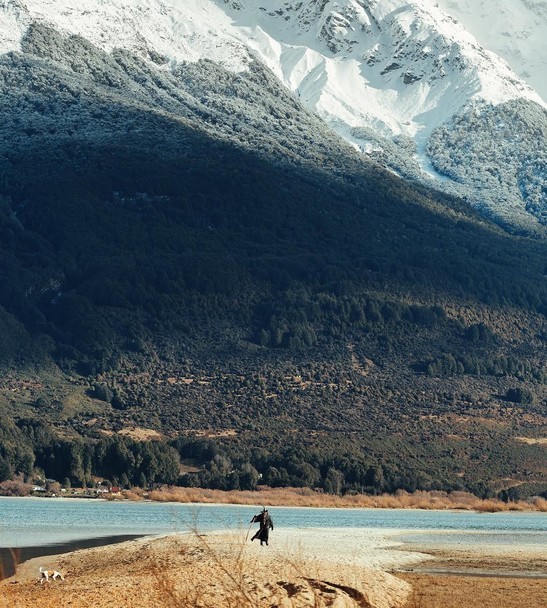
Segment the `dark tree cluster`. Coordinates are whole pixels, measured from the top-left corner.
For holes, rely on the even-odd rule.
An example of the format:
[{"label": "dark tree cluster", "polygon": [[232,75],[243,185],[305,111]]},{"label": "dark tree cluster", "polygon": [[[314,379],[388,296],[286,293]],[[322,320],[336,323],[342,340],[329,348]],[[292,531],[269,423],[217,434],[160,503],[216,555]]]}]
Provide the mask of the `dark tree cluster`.
[{"label": "dark tree cluster", "polygon": [[531,362],[514,357],[493,357],[488,354],[482,355],[468,353],[461,356],[455,356],[449,353],[429,361],[425,366],[426,371],[428,375],[437,377],[442,376],[451,376],[461,374],[503,376],[514,377],[523,380],[532,380],[542,383],[547,382],[547,369],[532,364]]}]

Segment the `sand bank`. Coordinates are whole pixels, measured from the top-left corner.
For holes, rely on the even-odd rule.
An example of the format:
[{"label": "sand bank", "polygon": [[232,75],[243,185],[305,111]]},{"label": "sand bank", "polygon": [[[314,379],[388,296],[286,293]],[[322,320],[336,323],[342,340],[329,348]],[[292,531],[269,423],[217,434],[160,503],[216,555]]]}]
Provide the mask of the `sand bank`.
[{"label": "sand bank", "polygon": [[[33,559],[21,565],[15,576],[0,583],[0,608],[163,608],[302,608],[306,607],[323,608],[502,608],[544,608],[547,604],[547,579],[523,578],[522,571],[535,567],[538,574],[544,566],[543,556],[533,553],[522,554],[516,546],[513,554],[484,552],[479,548],[453,554],[437,550],[435,556],[410,551],[396,538],[397,530],[338,529],[287,529],[274,529],[269,548],[250,542],[244,530],[235,533],[185,534],[143,538],[120,544],[76,551],[62,555]],[[506,569],[511,564],[514,578],[444,576],[419,572],[420,568],[462,568],[479,574]],[[66,581],[42,585],[37,582],[39,565],[63,571]]]},{"label": "sand bank", "polygon": [[[270,547],[251,544],[242,533],[204,535],[182,534],[140,539],[117,545],[77,551],[44,560],[40,558],[23,563],[15,576],[0,583],[0,608],[54,607],[91,608],[201,607],[206,608],[269,608],[276,606],[287,608],[308,606],[342,608],[403,608],[410,594],[411,585],[378,569],[352,564],[350,555],[336,555],[345,542],[341,537],[329,550],[329,542],[323,542],[321,553],[317,554],[317,545],[308,545],[303,538],[291,538],[285,533],[273,535]],[[65,574],[65,581],[42,586],[36,581],[39,565],[58,569]]]},{"label": "sand bank", "polygon": [[399,540],[394,539],[403,532],[395,529],[352,528],[288,528],[276,530],[273,534],[272,552],[278,552],[282,555],[297,555],[310,559],[320,559],[331,564],[353,565],[382,570],[384,571],[411,567],[432,559],[430,555],[423,552],[406,550]]},{"label": "sand bank", "polygon": [[459,574],[465,576],[487,576],[529,578],[543,578],[547,580],[547,549],[543,546],[503,546],[483,544],[479,540],[476,546],[460,547],[453,545],[449,547],[420,545],[416,544],[411,545],[412,550],[427,552],[431,561],[418,563],[413,569],[422,573]]}]

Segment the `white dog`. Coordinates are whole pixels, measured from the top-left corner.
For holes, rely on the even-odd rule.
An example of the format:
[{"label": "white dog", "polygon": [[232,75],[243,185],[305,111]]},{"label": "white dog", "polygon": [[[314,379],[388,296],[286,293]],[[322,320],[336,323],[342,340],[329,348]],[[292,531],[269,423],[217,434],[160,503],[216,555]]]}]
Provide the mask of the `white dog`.
[{"label": "white dog", "polygon": [[48,583],[52,580],[60,579],[64,581],[64,577],[59,571],[53,570],[46,570],[42,567],[40,567],[39,570],[41,576],[40,579],[40,585],[47,581]]}]

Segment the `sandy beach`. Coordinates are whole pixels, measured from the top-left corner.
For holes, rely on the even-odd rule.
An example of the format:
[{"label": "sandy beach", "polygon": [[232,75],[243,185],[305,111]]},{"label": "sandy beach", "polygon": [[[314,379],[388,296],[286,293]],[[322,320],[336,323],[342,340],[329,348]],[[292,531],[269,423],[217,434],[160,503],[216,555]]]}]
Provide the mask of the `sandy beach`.
[{"label": "sandy beach", "polygon": [[[194,534],[178,534],[154,538],[144,538],[121,544],[83,550],[48,558],[46,564],[40,557],[21,564],[16,575],[1,583],[0,608],[18,608],[38,606],[42,608],[65,607],[129,608],[165,606],[242,607],[273,607],[322,606],[392,608],[404,606],[411,594],[411,585],[377,568],[350,564],[354,557],[361,563],[367,560],[356,552],[343,556],[341,548],[347,538],[334,533],[335,543],[304,543],[304,533],[284,532],[274,536],[269,547],[246,541],[244,533],[198,535]],[[57,569],[65,575],[64,581],[40,585],[37,578],[39,565]]]},{"label": "sandy beach", "polygon": [[[258,608],[337,607],[348,608],[466,608],[511,607],[544,608],[547,604],[547,578],[536,578],[546,574],[544,557],[540,553],[524,555],[515,548],[515,554],[474,551],[447,554],[438,549],[436,554],[410,551],[392,536],[398,531],[336,529],[276,529],[272,534],[270,546],[261,547],[245,538],[245,533],[177,534],[158,537],[147,537],[119,544],[79,550],[55,556],[35,558],[20,565],[15,575],[0,583],[0,608],[69,608],[144,608],[149,607]],[[39,566],[61,571],[66,580],[39,585]],[[511,577],[498,574],[508,570],[512,573]],[[473,572],[487,576],[468,576]],[[464,570],[466,576],[456,575]]]}]

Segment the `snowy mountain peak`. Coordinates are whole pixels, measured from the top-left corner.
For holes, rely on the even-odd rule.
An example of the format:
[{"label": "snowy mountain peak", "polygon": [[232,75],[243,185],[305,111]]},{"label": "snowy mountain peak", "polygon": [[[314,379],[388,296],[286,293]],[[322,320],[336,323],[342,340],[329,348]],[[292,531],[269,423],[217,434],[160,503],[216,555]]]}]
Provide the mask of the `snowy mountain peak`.
[{"label": "snowy mountain peak", "polygon": [[223,10],[223,3],[217,3],[212,0],[195,0],[191,2],[178,0],[0,0],[0,52],[19,50],[21,41],[30,23],[37,22],[49,25],[63,33],[80,35],[102,50],[110,51],[116,48],[123,48],[147,58],[150,51],[177,62],[198,60],[205,57],[220,63],[227,61],[234,70],[243,69],[248,56],[244,46],[234,40],[231,34],[230,18]]},{"label": "snowy mountain peak", "polygon": [[259,58],[308,106],[350,140],[350,130],[357,127],[374,128],[386,136],[401,134],[413,137],[420,133],[422,141],[436,127],[476,99],[496,104],[511,99],[524,97],[541,104],[541,98],[512,72],[504,61],[482,48],[464,28],[443,12],[433,0],[307,0],[150,0],[0,0],[0,52],[18,50],[26,28],[33,21],[45,22],[65,33],[78,34],[104,50],[122,47],[146,58],[153,54],[177,62],[208,58],[236,71],[245,70],[250,52]]},{"label": "snowy mountain peak", "polygon": [[[477,128],[469,113],[521,100],[539,107],[541,121],[547,107],[539,95],[512,71],[506,61],[482,47],[474,36],[440,7],[455,11],[466,2],[421,0],[191,0],[0,0],[0,54],[20,50],[26,33],[33,22],[46,25],[65,35],[79,35],[107,53],[121,47],[169,73],[182,63],[208,59],[235,73],[245,72],[256,58],[266,65],[301,101],[358,150],[374,154],[401,175],[446,180],[458,186],[470,182],[468,190],[456,192],[476,204],[494,207],[500,202],[483,202],[490,194],[478,193],[474,177],[469,180],[443,157],[454,153],[443,147],[453,140],[447,132],[443,138],[437,134],[458,117],[466,116],[473,129]],[[532,179],[534,196],[533,215],[542,217],[547,195],[542,195],[542,170],[517,168],[525,178],[515,175],[511,205],[524,206],[522,196]],[[539,138],[537,166],[543,167],[544,140]],[[547,0],[533,0],[534,15],[546,8]],[[481,10],[495,10],[494,0],[481,0]],[[409,159],[414,163],[414,169],[401,168]],[[518,113],[527,113],[526,105],[518,105]],[[502,118],[493,116],[492,126]],[[519,210],[527,218],[528,210]]]},{"label": "snowy mountain peak", "polygon": [[437,0],[443,10],[456,19],[487,48],[502,57],[520,77],[527,82],[547,101],[547,82],[545,78],[545,63],[547,56],[547,0]]},{"label": "snowy mountain peak", "polygon": [[424,138],[433,129],[476,98],[495,104],[522,96],[542,104],[540,97],[513,73],[505,62],[479,45],[475,38],[431,1],[371,0],[312,0],[308,2],[275,0],[267,3],[262,0],[225,0],[226,9],[231,15],[240,40],[253,50],[305,103],[348,137],[343,127],[367,126],[382,130],[384,135],[401,134],[412,136],[425,129]]}]

